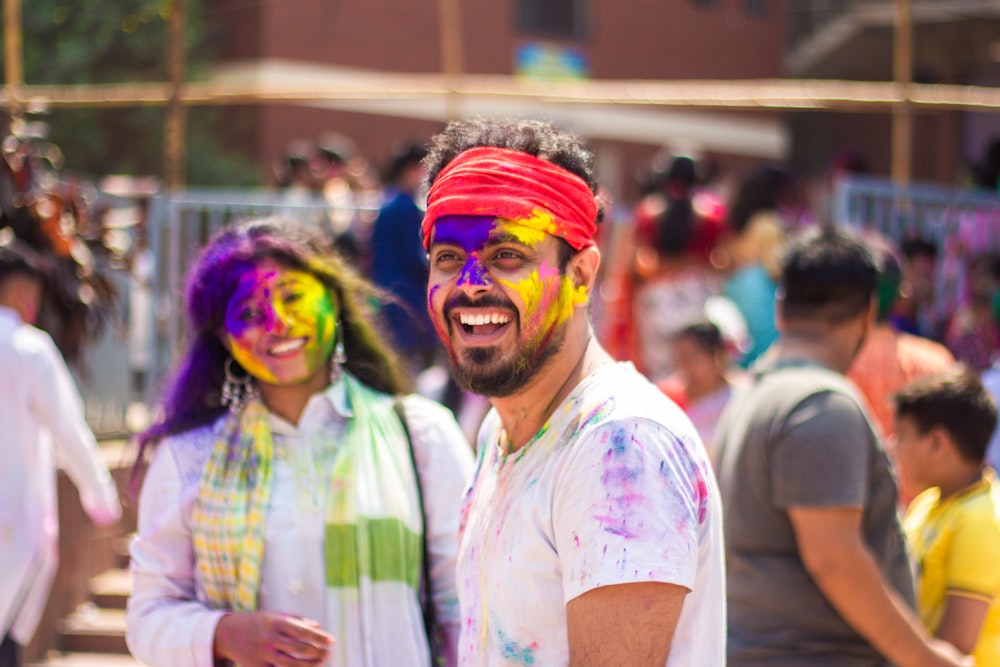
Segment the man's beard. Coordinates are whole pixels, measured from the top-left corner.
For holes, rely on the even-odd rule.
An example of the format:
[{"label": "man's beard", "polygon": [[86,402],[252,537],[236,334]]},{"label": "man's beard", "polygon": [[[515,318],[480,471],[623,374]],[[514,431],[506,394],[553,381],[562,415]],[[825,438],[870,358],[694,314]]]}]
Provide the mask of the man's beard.
[{"label": "man's beard", "polygon": [[565,326],[560,326],[548,336],[531,344],[519,348],[513,358],[503,361],[499,359],[501,352],[499,346],[481,347],[473,347],[452,355],[451,365],[453,378],[463,388],[474,393],[489,397],[505,397],[514,394],[536,377],[546,364],[562,347],[566,338]]}]

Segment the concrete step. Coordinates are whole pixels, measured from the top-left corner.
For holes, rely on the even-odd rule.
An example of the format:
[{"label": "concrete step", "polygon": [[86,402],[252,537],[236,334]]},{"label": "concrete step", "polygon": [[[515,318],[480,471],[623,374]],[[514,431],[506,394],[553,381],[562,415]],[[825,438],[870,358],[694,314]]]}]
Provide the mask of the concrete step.
[{"label": "concrete step", "polygon": [[141,667],[144,665],[129,655],[102,653],[65,653],[52,651],[43,661],[29,663],[28,667]]},{"label": "concrete step", "polygon": [[115,540],[113,546],[116,561],[115,565],[120,568],[127,570],[130,564],[129,547],[131,541],[134,533],[130,533]]},{"label": "concrete step", "polygon": [[122,568],[108,570],[91,578],[88,585],[90,599],[97,607],[105,609],[125,609],[127,600],[131,590],[131,576],[129,570]]},{"label": "concrete step", "polygon": [[84,603],[69,616],[59,622],[60,648],[66,652],[102,653],[115,654],[128,654],[125,638],[125,611],[121,609],[102,609],[91,603]]}]

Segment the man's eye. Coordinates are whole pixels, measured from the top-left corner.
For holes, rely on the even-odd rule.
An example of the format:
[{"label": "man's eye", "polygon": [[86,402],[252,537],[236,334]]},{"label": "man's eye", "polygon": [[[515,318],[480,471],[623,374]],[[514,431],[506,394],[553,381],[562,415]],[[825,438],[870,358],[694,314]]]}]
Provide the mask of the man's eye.
[{"label": "man's eye", "polygon": [[434,260],[435,264],[439,265],[446,264],[458,261],[459,259],[457,254],[452,252],[440,252],[434,256]]},{"label": "man's eye", "polygon": [[302,293],[298,292],[292,292],[285,295],[284,300],[286,304],[294,303],[302,299]]},{"label": "man's eye", "polygon": [[516,261],[521,259],[524,257],[519,253],[512,250],[499,250],[495,255],[495,259],[503,261]]}]

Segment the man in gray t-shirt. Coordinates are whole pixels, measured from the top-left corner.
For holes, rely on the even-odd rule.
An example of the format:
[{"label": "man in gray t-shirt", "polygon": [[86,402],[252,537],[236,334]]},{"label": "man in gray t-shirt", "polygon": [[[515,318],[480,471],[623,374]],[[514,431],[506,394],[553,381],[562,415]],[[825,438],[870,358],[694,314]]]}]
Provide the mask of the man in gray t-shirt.
[{"label": "man in gray t-shirt", "polygon": [[727,559],[728,667],[863,667],[971,664],[950,645],[927,636],[913,610],[913,581],[896,510],[896,488],[889,461],[871,426],[852,385],[843,376],[873,321],[872,298],[877,275],[875,260],[862,241],[842,230],[815,228],[791,244],[785,258],[777,312],[781,337],[755,369],[751,385],[731,402],[717,429],[717,444],[721,447],[718,475],[723,502]]}]

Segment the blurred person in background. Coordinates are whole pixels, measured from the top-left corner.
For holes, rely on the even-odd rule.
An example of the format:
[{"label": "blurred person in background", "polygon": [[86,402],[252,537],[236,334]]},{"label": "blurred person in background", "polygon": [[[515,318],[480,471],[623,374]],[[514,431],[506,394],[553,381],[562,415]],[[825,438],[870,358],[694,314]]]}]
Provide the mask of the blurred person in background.
[{"label": "blurred person in background", "polygon": [[743,179],[727,210],[726,219],[730,233],[723,246],[712,256],[716,265],[725,275],[722,293],[736,304],[747,324],[750,340],[749,348],[741,360],[743,366],[748,367],[776,340],[778,333],[775,324],[775,299],[782,251],[789,222],[784,219],[784,213],[792,193],[792,179],[785,169],[775,165],[765,165],[752,172]]},{"label": "blurred person in background", "polygon": [[426,148],[416,142],[397,147],[385,171],[385,191],[384,202],[373,225],[371,237],[372,278],[374,283],[399,299],[398,303],[387,303],[383,311],[396,350],[407,360],[411,373],[416,375],[434,363],[437,352],[441,348],[426,309],[426,285],[429,268],[427,254],[421,242],[420,227],[424,215],[423,200],[417,200],[426,177],[426,171],[421,162],[427,153]]},{"label": "blurred person in background", "polygon": [[895,395],[896,420],[894,450],[898,464],[918,495],[907,509],[904,525],[917,572],[917,607],[926,629],[937,637],[974,656],[977,667],[1000,667],[1000,490],[994,470],[984,466],[984,455],[989,438],[997,423],[997,406],[974,372],[957,367],[951,371],[914,380]]},{"label": "blurred person in background", "polygon": [[0,423],[5,431],[0,441],[0,629],[0,667],[18,667],[21,663],[20,649],[31,641],[46,605],[58,562],[58,507],[56,493],[57,460],[78,489],[83,510],[99,526],[115,524],[121,517],[121,509],[114,481],[101,457],[96,439],[85,421],[82,399],[68,367],[48,334],[34,327],[46,281],[39,257],[16,239],[8,227],[0,231]]},{"label": "blurred person in background", "polygon": [[[892,395],[916,378],[945,371],[954,365],[955,359],[946,347],[934,341],[908,333],[897,331],[891,322],[890,317],[899,294],[902,280],[902,262],[898,250],[888,238],[870,235],[865,237],[879,265],[879,274],[876,291],[877,306],[875,323],[866,338],[847,374],[866,399],[876,426],[883,437],[891,437],[893,430],[893,416]],[[904,498],[913,497],[902,488]]]},{"label": "blurred person in background", "polygon": [[736,390],[745,383],[745,373],[734,363],[740,353],[740,343],[730,334],[713,321],[707,320],[688,325],[675,335],[672,342],[672,356],[677,370],[674,374],[658,384],[661,390],[673,399],[685,412],[695,426],[713,464],[717,462],[717,451],[714,445],[715,429],[723,410]]},{"label": "blurred person in background", "polygon": [[428,664],[436,636],[447,665],[454,665],[458,625],[455,564],[461,495],[471,473],[471,451],[449,410],[425,398],[405,393],[406,374],[377,331],[370,308],[381,296],[344,263],[317,229],[288,219],[272,218],[236,223],[214,236],[187,276],[186,307],[193,334],[160,407],[158,420],[140,436],[136,472],[141,470],[144,451],[155,446],[139,497],[137,533],[131,544],[132,594],[128,602],[126,639],[133,654],[152,667],[219,664],[361,667]]},{"label": "blurred person in background", "polygon": [[902,275],[899,295],[893,307],[890,319],[896,330],[940,341],[942,333],[940,324],[936,320],[934,303],[935,295],[935,278],[937,274],[938,252],[937,245],[922,238],[910,238],[902,241],[899,246],[903,254]]},{"label": "blurred person in background", "polygon": [[705,205],[708,195],[699,196],[695,189],[699,179],[696,161],[691,157],[681,155],[673,157],[657,191],[643,199],[636,207],[635,251],[628,318],[634,350],[631,356],[640,371],[655,382],[661,381],[674,370],[670,342],[674,335],[687,324],[702,320],[706,300],[721,291],[721,282],[707,260],[719,238],[723,223],[719,210]]},{"label": "blurred person in background", "polygon": [[967,261],[967,271],[962,298],[949,319],[944,338],[944,342],[958,360],[980,373],[989,368],[1000,345],[1000,328],[994,320],[993,305],[1000,281],[1000,258],[988,255],[977,255]]},{"label": "blurred person in background", "polygon": [[897,491],[891,463],[862,406],[862,398],[844,375],[872,325],[878,267],[865,241],[844,229],[814,226],[793,240],[783,258],[776,320],[781,334],[770,353],[753,366],[750,386],[731,402],[718,426],[719,478],[725,521],[729,667],[866,667],[881,666],[915,667],[972,665],[952,645],[929,636],[914,610],[914,581],[897,512]]},{"label": "blurred person in background", "polygon": [[[981,373],[981,380],[984,386],[996,402],[1000,405],[1000,350],[994,355],[992,365]],[[985,456],[986,464],[992,467],[995,471],[1000,470],[1000,423],[994,430],[989,442]],[[1000,328],[1000,290],[993,297],[992,311],[995,324]]]}]

